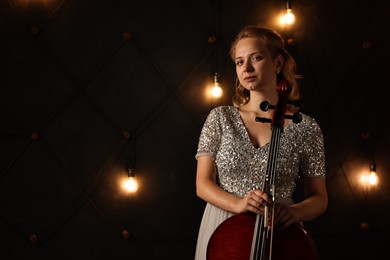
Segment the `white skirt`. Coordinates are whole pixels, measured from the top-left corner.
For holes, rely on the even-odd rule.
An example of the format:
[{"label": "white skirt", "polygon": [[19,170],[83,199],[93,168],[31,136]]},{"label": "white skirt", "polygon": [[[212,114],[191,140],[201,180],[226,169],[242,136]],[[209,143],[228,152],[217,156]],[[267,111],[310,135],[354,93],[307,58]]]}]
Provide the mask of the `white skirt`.
[{"label": "white skirt", "polygon": [[230,217],[234,215],[234,213],[228,212],[212,205],[207,202],[204,212],[200,226],[199,231],[196,248],[195,255],[195,260],[206,260],[207,246],[210,238],[213,233],[218,226],[225,220]]}]

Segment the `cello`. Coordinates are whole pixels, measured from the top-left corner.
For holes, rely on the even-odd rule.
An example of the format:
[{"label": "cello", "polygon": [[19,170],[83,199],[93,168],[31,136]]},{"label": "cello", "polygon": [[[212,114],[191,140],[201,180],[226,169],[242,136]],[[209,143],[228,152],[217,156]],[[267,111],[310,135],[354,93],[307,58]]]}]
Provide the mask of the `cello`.
[{"label": "cello", "polygon": [[[299,223],[295,223],[285,228],[273,230],[273,214],[269,217],[269,209],[266,205],[264,215],[260,215],[253,213],[245,213],[234,215],[223,222],[216,228],[209,240],[207,250],[207,260],[266,260],[313,260],[318,258],[314,240],[303,226]],[[284,124],[284,119],[290,119],[295,123],[302,121],[302,116],[298,111],[292,115],[285,115],[287,104],[293,105],[299,107],[299,101],[290,101],[287,98],[291,91],[291,87],[287,85],[287,81],[283,79],[277,86],[278,100],[276,105],[270,105],[267,101],[263,101],[260,105],[261,110],[275,109],[272,120],[270,119],[256,117],[256,122],[271,123],[272,131],[267,166],[262,185],[261,190],[267,193],[274,202],[275,195],[275,181],[277,160],[280,138]],[[275,203],[270,206],[274,207]]]}]

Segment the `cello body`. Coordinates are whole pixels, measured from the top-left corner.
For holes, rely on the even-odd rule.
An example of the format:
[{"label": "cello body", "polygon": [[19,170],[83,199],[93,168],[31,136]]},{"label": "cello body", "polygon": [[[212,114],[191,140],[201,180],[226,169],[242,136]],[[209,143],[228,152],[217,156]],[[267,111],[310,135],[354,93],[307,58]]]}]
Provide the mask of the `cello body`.
[{"label": "cello body", "polygon": [[[251,245],[253,237],[253,231],[255,227],[256,219],[256,215],[252,213],[244,213],[242,214],[234,215],[226,220],[220,225],[218,227],[210,238],[207,250],[207,260],[249,260],[251,252]],[[312,238],[303,226],[299,224],[293,224],[286,228],[274,231],[274,237],[272,241],[272,259],[277,260],[312,260],[317,259],[317,252],[314,241]]]}]

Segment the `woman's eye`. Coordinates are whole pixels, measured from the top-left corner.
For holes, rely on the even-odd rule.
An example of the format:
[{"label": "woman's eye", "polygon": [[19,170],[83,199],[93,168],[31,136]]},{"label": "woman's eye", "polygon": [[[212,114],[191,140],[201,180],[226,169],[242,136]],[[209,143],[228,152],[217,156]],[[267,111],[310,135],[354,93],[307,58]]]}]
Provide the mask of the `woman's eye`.
[{"label": "woman's eye", "polygon": [[261,60],[261,56],[253,56],[252,59],[254,61],[256,61]]},{"label": "woman's eye", "polygon": [[242,65],[244,63],[240,60],[238,60],[237,62],[236,60],[236,65]]}]

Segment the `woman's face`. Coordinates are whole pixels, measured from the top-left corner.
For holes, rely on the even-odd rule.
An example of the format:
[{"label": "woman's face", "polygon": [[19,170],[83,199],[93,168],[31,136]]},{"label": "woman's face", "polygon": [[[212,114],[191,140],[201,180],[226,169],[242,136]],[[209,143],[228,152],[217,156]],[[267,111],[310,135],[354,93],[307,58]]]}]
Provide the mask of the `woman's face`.
[{"label": "woman's face", "polygon": [[276,83],[276,75],[279,70],[280,72],[281,66],[280,57],[273,59],[270,52],[266,46],[263,40],[259,38],[250,37],[241,39],[237,44],[235,48],[235,60],[237,77],[243,87],[249,90],[257,90],[264,89],[268,87],[275,89]]}]

